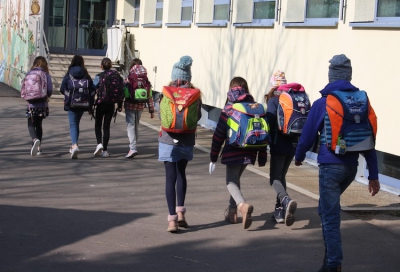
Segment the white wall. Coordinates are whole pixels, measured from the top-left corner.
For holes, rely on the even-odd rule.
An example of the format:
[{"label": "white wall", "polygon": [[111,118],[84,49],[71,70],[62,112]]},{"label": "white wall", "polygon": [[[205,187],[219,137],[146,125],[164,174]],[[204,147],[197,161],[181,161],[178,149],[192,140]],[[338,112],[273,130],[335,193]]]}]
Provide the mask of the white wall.
[{"label": "white wall", "polygon": [[[183,55],[190,55],[194,60],[192,68],[192,82],[203,91],[203,103],[220,108],[223,107],[231,78],[235,76],[243,76],[248,82],[250,91],[257,100],[261,102],[268,88],[269,77],[277,69],[285,71],[288,82],[300,82],[309,93],[312,101],[320,97],[319,92],[328,82],[328,62],[333,55],[344,53],[351,59],[353,68],[353,84],[358,87],[367,91],[378,118],[379,129],[376,148],[380,151],[400,156],[400,147],[398,140],[400,129],[395,123],[400,113],[397,84],[399,72],[400,55],[398,49],[400,42],[400,29],[371,28],[365,29],[349,27],[349,23],[354,17],[354,6],[349,2],[344,22],[340,20],[337,27],[284,27],[281,22],[267,28],[237,28],[229,23],[227,27],[198,27],[193,24],[189,27],[166,27],[154,28],[132,27],[128,30],[135,35],[135,49],[139,50],[141,59],[148,70],[150,80],[154,81],[157,91],[170,81],[172,66]],[[121,19],[124,13],[124,0],[119,0],[116,19]],[[286,4],[282,3],[282,23],[284,19]],[[158,67],[156,78],[152,70],[154,66]],[[169,12],[164,8],[164,20]],[[164,7],[168,7],[168,0],[164,0]],[[141,23],[144,16],[141,13]]]}]

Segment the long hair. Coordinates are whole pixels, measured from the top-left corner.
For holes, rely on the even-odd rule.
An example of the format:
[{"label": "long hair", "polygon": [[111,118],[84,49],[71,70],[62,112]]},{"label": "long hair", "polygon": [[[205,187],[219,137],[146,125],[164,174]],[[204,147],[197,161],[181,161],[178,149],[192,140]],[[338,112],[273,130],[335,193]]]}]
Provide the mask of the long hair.
[{"label": "long hair", "polygon": [[89,79],[91,79],[91,78],[84,64],[84,60],[82,56],[80,55],[74,55],[74,56],[71,61],[71,63],[68,68],[68,73],[72,67],[78,66],[83,68],[85,72],[85,77]]},{"label": "long hair", "polygon": [[48,64],[46,58],[42,57],[44,56],[39,56],[37,57],[36,57],[30,70],[31,70],[37,67],[41,68],[41,69],[47,73],[49,73]]},{"label": "long hair", "polygon": [[277,87],[272,87],[270,90],[264,97],[266,104],[267,104],[270,98],[275,96],[274,92],[279,88]]},{"label": "long hair", "polygon": [[143,65],[142,62],[139,58],[134,58],[131,62],[129,68],[129,72],[133,66],[136,65]]},{"label": "long hair", "polygon": [[112,63],[110,59],[106,57],[107,58],[103,58],[101,62],[101,66],[102,66],[104,70],[110,70],[112,66]]}]

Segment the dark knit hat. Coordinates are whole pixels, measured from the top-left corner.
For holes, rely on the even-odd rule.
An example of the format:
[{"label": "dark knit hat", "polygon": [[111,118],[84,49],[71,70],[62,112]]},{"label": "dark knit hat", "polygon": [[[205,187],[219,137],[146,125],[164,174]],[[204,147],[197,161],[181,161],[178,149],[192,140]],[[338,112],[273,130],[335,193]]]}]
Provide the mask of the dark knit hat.
[{"label": "dark knit hat", "polygon": [[191,66],[193,61],[191,57],[189,56],[182,56],[179,62],[175,63],[173,67],[171,77],[172,81],[180,80],[191,81],[192,74],[191,73]]},{"label": "dark knit hat", "polygon": [[329,83],[331,83],[338,80],[344,80],[351,81],[352,77],[352,68],[350,59],[349,59],[343,54],[339,54],[341,55],[336,55],[328,62],[330,63],[328,75],[329,81]]}]

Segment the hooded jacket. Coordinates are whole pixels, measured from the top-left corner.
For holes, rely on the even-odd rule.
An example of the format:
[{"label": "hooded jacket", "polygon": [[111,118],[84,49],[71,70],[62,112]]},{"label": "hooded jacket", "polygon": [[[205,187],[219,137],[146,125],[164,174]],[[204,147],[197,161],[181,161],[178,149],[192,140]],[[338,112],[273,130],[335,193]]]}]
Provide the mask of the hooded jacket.
[{"label": "hooded jacket", "polygon": [[254,102],[254,98],[249,94],[245,92],[242,88],[235,87],[228,91],[228,101],[220,115],[218,123],[213,135],[210,157],[212,162],[216,162],[220,153],[223,144],[221,163],[223,164],[236,165],[250,164],[254,165],[258,154],[258,162],[259,166],[265,166],[267,158],[266,148],[253,149],[237,148],[226,144],[228,127],[227,121],[232,111],[232,104],[239,102]]},{"label": "hooded jacket", "polygon": [[[322,97],[314,102],[309,113],[298,144],[296,150],[295,157],[296,161],[304,161],[307,151],[309,151],[318,137],[318,133],[322,133],[324,122],[324,118],[326,111],[326,96],[330,93],[336,90],[345,91],[358,91],[359,89],[351,84],[349,81],[339,80],[325,86],[323,90],[320,91]],[[378,179],[377,158],[375,149],[362,152],[348,152],[342,155],[331,152],[326,145],[320,145],[317,162],[320,164],[345,164],[354,166],[358,166],[359,153],[363,154],[366,160],[369,170],[369,180]]]}]

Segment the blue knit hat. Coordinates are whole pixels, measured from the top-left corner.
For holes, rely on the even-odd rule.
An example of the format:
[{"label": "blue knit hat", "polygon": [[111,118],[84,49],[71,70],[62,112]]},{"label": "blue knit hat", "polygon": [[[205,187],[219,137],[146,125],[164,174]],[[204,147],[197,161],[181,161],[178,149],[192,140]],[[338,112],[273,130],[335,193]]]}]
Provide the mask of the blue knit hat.
[{"label": "blue knit hat", "polygon": [[342,80],[351,81],[352,77],[352,68],[350,59],[349,59],[343,54],[339,54],[341,55],[336,55],[328,62],[330,63],[328,75],[329,81],[329,84],[338,80]]},{"label": "blue knit hat", "polygon": [[175,63],[173,67],[171,77],[172,81],[180,80],[191,81],[192,74],[191,73],[191,66],[193,61],[191,57],[189,56],[182,56],[179,62]]}]

